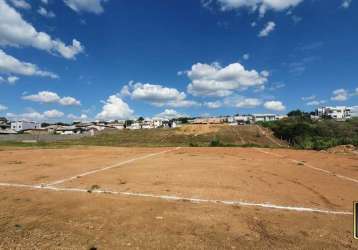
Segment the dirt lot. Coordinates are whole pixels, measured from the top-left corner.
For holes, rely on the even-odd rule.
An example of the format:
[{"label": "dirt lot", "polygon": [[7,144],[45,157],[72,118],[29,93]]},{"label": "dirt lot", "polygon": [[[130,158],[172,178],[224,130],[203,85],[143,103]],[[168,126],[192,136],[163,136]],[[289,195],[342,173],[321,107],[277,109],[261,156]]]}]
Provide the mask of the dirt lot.
[{"label": "dirt lot", "polygon": [[358,242],[352,239],[353,217],[351,213],[353,201],[358,199],[358,155],[339,155],[320,152],[276,149],[236,148],[131,148],[77,147],[65,149],[4,149],[0,151],[0,249],[89,249],[93,247],[100,249],[263,249],[358,249]]}]

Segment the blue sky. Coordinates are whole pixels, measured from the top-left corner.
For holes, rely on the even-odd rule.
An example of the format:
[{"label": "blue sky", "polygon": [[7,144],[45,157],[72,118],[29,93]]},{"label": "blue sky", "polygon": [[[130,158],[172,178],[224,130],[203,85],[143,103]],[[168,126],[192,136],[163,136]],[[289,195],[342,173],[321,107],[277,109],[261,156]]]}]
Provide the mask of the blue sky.
[{"label": "blue sky", "polygon": [[172,1],[162,0],[153,1],[99,0],[0,0],[0,116],[6,116],[12,119],[54,120],[99,119],[125,119],[138,116],[151,117],[173,117],[183,115],[217,115],[241,113],[284,113],[297,108],[309,111],[320,105],[355,105],[358,100],[358,78],[357,74],[358,42],[358,6],[356,2],[347,0],[209,0]]}]

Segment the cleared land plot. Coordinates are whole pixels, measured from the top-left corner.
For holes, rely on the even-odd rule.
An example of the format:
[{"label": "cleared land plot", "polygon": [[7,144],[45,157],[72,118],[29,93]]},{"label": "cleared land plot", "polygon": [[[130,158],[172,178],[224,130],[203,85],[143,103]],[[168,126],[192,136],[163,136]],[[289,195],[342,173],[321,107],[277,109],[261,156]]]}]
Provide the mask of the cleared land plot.
[{"label": "cleared land plot", "polygon": [[[159,195],[172,195],[189,198],[250,201],[258,203],[270,203],[278,205],[310,207],[335,210],[351,210],[353,200],[358,198],[358,183],[354,183],[310,169],[304,168],[298,164],[261,153],[253,149],[231,148],[183,148],[176,151],[154,157],[145,161],[137,161],[120,168],[116,168],[96,174],[77,179],[62,184],[61,187],[89,189],[94,185],[98,186],[103,190],[140,193],[147,193]],[[349,171],[343,168],[339,173],[350,175]]]},{"label": "cleared land plot", "polygon": [[116,148],[94,147],[89,149],[78,147],[80,148],[62,149],[36,149],[14,150],[8,150],[0,151],[0,182],[10,183],[33,184],[50,183],[54,181],[86,172],[120,163],[120,162],[154,153],[160,152],[166,150],[166,148]]},{"label": "cleared land plot", "polygon": [[[250,203],[269,203],[277,205],[312,208],[333,211],[352,211],[352,201],[358,199],[357,183],[305,167],[290,159],[303,160],[308,164],[314,165],[322,153],[285,150],[263,150],[290,157],[281,157],[263,153],[254,148],[182,148],[161,154],[157,153],[169,150],[164,148],[76,148],[49,150],[10,150],[0,151],[0,184],[9,180],[13,183],[24,184],[48,183],[150,154],[156,154],[152,157],[137,160],[121,166],[63,182],[54,186],[58,188],[75,188],[64,191],[0,186],[0,248],[18,248],[65,249],[69,247],[84,249],[95,247],[102,249],[260,249],[274,248],[279,249],[331,249],[358,248],[358,242],[352,239],[352,215],[338,215],[326,213],[291,211],[251,206],[226,205],[207,202],[192,203],[187,200],[167,200],[163,197],[143,197],[131,195],[137,193],[232,201],[246,201]],[[319,168],[332,170],[335,161],[345,163],[334,170],[338,174],[355,178],[350,166],[355,166],[358,160],[355,156],[324,154],[330,157],[321,157]],[[95,185],[97,190],[125,191],[130,195],[88,192]],[[40,181],[36,180],[37,172],[50,177]],[[16,171],[10,172],[12,165],[25,165]],[[22,164],[8,164],[15,161],[22,161]],[[37,166],[47,162],[52,166]]]}]

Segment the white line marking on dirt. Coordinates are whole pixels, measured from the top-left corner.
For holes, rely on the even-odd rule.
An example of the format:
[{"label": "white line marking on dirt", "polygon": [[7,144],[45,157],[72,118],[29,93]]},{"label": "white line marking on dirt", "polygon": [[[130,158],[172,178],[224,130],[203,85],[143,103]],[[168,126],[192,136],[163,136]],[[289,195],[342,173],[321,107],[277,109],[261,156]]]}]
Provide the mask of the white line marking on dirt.
[{"label": "white line marking on dirt", "polygon": [[329,175],[333,176],[346,180],[353,182],[358,183],[358,180],[356,179],[345,176],[326,170],[319,168],[305,162],[289,158],[287,158],[283,155],[271,152],[268,152],[259,148],[254,148],[258,151],[265,154],[276,156],[276,157],[285,159],[298,164],[298,163],[302,164],[301,167],[305,167],[318,171],[325,173]]},{"label": "white line marking on dirt", "polygon": [[107,194],[127,196],[136,197],[140,197],[160,199],[170,201],[188,201],[194,203],[207,203],[220,204],[234,206],[240,206],[257,207],[271,209],[292,211],[299,212],[315,212],[324,214],[339,215],[353,215],[353,212],[343,211],[337,211],[314,208],[301,207],[289,206],[276,205],[268,203],[258,203],[243,201],[217,200],[195,198],[191,198],[183,197],[172,195],[158,195],[145,193],[123,192],[112,191],[102,190],[91,190],[76,188],[63,188],[50,186],[34,185],[15,184],[7,183],[0,183],[0,187],[24,188],[36,190],[45,190],[61,192],[76,192],[87,193],[89,192],[99,194]]},{"label": "white line marking on dirt", "polygon": [[83,173],[70,177],[47,184],[43,184],[47,186],[52,186],[56,185],[82,177],[94,174],[111,169],[115,168],[131,163],[135,161],[141,160],[156,156],[162,154],[168,153],[177,150],[178,150],[182,147],[176,147],[176,148],[159,152],[146,155],[139,157],[134,158],[118,163],[109,166],[94,170]]}]

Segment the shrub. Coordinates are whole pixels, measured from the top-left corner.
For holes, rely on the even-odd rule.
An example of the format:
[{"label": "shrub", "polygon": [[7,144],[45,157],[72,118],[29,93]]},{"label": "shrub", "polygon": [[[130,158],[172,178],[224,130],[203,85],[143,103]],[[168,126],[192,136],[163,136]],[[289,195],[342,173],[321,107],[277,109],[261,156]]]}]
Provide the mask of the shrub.
[{"label": "shrub", "polygon": [[218,138],[214,137],[210,143],[210,147],[217,147],[222,146],[222,144]]}]

